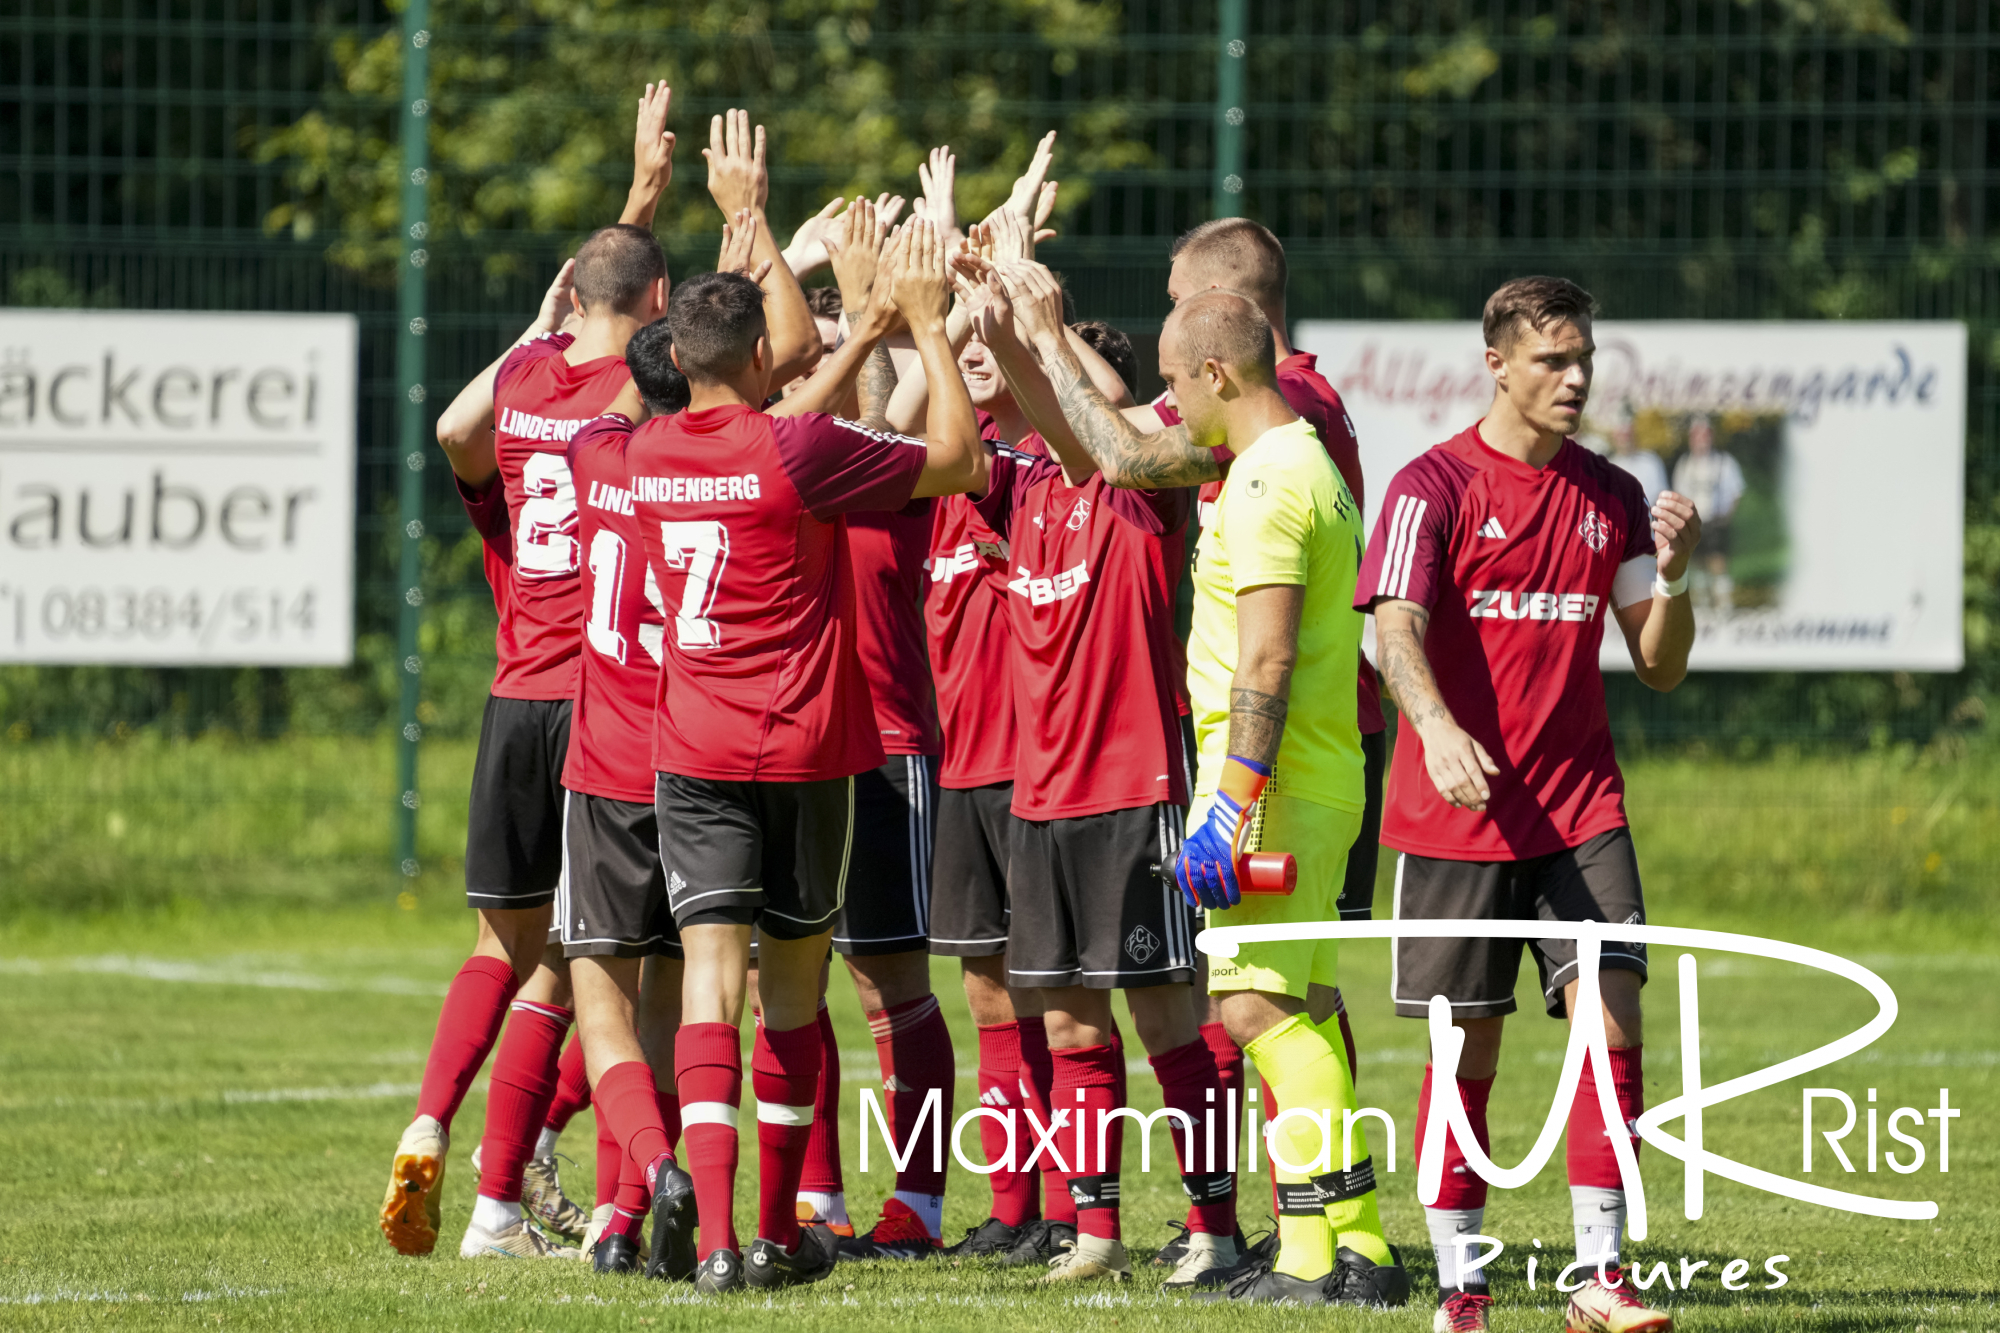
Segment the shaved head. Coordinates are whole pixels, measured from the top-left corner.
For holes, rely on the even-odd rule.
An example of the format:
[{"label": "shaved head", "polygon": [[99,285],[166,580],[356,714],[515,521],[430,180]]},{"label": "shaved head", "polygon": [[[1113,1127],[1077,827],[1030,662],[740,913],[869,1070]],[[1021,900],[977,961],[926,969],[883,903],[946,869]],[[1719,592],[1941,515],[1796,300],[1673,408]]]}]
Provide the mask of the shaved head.
[{"label": "shaved head", "polygon": [[1182,299],[1201,289],[1219,287],[1242,293],[1265,311],[1280,310],[1284,303],[1288,269],[1283,247],[1274,234],[1262,225],[1245,218],[1225,218],[1204,223],[1179,236],[1171,250],[1177,293]]},{"label": "shaved head", "polygon": [[1275,384],[1275,346],[1271,326],[1257,303],[1244,292],[1211,289],[1181,300],[1163,328],[1162,343],[1177,352],[1181,370],[1191,375],[1210,359],[1227,369],[1234,379],[1253,384]]}]

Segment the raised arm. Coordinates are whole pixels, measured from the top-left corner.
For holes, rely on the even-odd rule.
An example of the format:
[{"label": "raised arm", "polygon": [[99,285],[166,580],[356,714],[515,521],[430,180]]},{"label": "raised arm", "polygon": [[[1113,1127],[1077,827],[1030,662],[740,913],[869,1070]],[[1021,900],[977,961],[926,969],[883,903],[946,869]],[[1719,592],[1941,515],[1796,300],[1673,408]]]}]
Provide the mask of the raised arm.
[{"label": "raised arm", "polygon": [[438,418],[435,435],[456,476],[469,485],[478,486],[490,479],[497,469],[493,433],[497,369],[515,348],[537,336],[557,331],[570,313],[574,260],[567,260],[545,293],[537,316],[520,337],[461,390]]},{"label": "raised arm", "polygon": [[639,100],[635,136],[633,181],[619,222],[651,229],[659,202],[671,179],[675,135],[664,128],[672,99],[670,88],[663,82],[648,85]]},{"label": "raised arm", "polygon": [[895,383],[894,372],[881,341],[897,318],[887,279],[877,282],[877,274],[900,262],[900,249],[882,252],[876,211],[864,197],[859,199],[824,233],[842,298],[846,335],[840,345],[824,358],[806,382],[768,410],[774,416],[789,416],[812,412],[840,413],[853,393],[858,399],[858,421],[875,429],[887,429],[886,406]]},{"label": "raised arm", "polygon": [[967,390],[957,371],[945,328],[952,291],[942,239],[928,220],[914,219],[906,225],[904,246],[892,282],[892,297],[909,327],[931,387],[924,435],[928,453],[926,466],[913,493],[915,497],[984,492],[988,484],[988,460]]},{"label": "raised arm", "polygon": [[823,354],[818,331],[797,279],[777,245],[765,213],[768,188],[765,128],[751,125],[747,111],[736,108],[712,118],[709,148],[702,150],[709,166],[709,189],[727,221],[746,208],[752,211],[757,222],[752,262],[771,262],[761,282],[765,295],[766,329],[774,357],[773,384],[784,384],[812,365]]},{"label": "raised arm", "polygon": [[1442,698],[1423,645],[1431,613],[1428,608],[1412,600],[1386,599],[1374,605],[1379,667],[1406,721],[1416,728],[1422,739],[1429,778],[1448,804],[1475,811],[1483,810],[1492,793],[1486,779],[1501,771],[1480,743],[1459,726]]},{"label": "raised arm", "polygon": [[1701,519],[1691,500],[1675,492],[1666,490],[1659,495],[1650,512],[1657,567],[1651,596],[1617,608],[1614,613],[1626,640],[1637,677],[1650,688],[1663,692],[1673,690],[1685,677],[1696,626],[1684,581],[1701,533]]}]

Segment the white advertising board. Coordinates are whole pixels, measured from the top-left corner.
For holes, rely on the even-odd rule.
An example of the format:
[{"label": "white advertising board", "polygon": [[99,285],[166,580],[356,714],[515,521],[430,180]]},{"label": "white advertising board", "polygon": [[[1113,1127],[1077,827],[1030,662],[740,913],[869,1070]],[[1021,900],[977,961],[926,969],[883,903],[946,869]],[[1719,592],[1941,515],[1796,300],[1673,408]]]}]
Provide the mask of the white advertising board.
[{"label": "white advertising board", "polygon": [[[1821,323],[1601,322],[1596,327],[1595,375],[1580,442],[1613,456],[1653,492],[1664,487],[1694,493],[1709,535],[1692,571],[1698,635],[1690,666],[1710,670],[1955,670],[1962,666],[1962,553],[1967,334],[1963,323],[1825,322]],[[1415,456],[1482,418],[1493,395],[1478,323],[1303,322],[1294,340],[1342,395],[1360,438],[1371,532],[1388,479]],[[1604,667],[1630,669],[1629,655],[1615,627],[1605,638]]]},{"label": "white advertising board", "polygon": [[335,666],[352,660],[357,321],[348,315],[0,309],[0,662]]}]

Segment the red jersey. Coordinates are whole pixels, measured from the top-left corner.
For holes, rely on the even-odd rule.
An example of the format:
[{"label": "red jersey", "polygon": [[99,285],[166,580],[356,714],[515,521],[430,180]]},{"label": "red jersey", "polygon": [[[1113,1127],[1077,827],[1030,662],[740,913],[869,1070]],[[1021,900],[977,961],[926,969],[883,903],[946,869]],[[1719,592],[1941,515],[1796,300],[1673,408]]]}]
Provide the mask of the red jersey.
[{"label": "red jersey", "polygon": [[[1348,487],[1359,511],[1365,506],[1364,481],[1356,432],[1339,393],[1316,370],[1316,356],[1308,353],[1297,353],[1276,363],[1277,386],[1291,409],[1310,424]],[[1362,734],[1380,733],[1385,727],[1376,672],[1364,655],[1358,663],[1358,722]],[[1209,527],[1221,481],[1203,483],[1199,493],[1201,525]],[[1157,400],[1152,406],[1164,422],[1171,425],[1182,420],[1174,406]],[[1225,477],[1234,455],[1226,446],[1213,450]]]},{"label": "red jersey", "polygon": [[926,656],[923,612],[924,570],[936,503],[923,499],[898,512],[858,512],[846,519],[857,606],[858,651],[874,705],[874,714],[884,752],[894,755],[937,755],[943,750],[929,664]]},{"label": "red jersey", "polygon": [[571,366],[562,355],[575,341],[570,334],[542,335],[513,349],[498,366],[495,381],[495,453],[515,529],[508,592],[501,605],[495,696],[523,699],[571,698],[575,690],[575,664],[584,614],[575,493],[564,453],[583,423],[605,412],[631,378],[623,358],[606,357]]},{"label": "red jersey", "polygon": [[1009,540],[1008,610],[1013,639],[1013,686],[1018,742],[1012,812],[1023,818],[1048,821],[1190,799],[1176,699],[1179,676],[1172,590],[1178,570],[1172,559],[1192,503],[1188,488],[1152,492],[1112,488],[1096,473],[1081,487],[1070,487],[1056,462],[1002,448],[993,462],[993,485],[977,507],[990,526]]},{"label": "red jersey", "polygon": [[775,419],[746,406],[724,406],[650,419],[633,434],[626,455],[649,568],[669,611],[654,719],[652,762],[657,771],[715,780],[816,781],[850,776],[882,764],[884,756],[857,647],[854,585],[843,513],[862,510],[900,510],[908,504],[927,460],[923,441],[869,430],[821,413]]},{"label": "red jersey", "polygon": [[1453,808],[1438,794],[1427,773],[1421,739],[1413,726],[1400,731],[1388,780],[1381,840],[1396,848],[1430,857],[1484,861],[1525,859],[1569,848],[1626,823],[1598,656],[1616,572],[1623,562],[1655,552],[1644,492],[1636,478],[1569,439],[1541,470],[1487,447],[1475,426],[1413,459],[1392,480],[1358,577],[1356,607],[1366,610],[1385,598],[1413,601],[1431,609],[1424,648],[1446,706],[1502,770],[1488,781],[1492,797],[1483,813]]},{"label": "red jersey", "polygon": [[[944,743],[939,783],[944,787],[967,788],[1014,781],[1018,739],[1012,691],[1012,647],[1007,588],[1012,575],[1008,543],[983,517],[969,496],[955,495],[939,500],[930,540],[930,590],[924,614]],[[1046,452],[1038,434],[1029,434],[1019,451],[1038,455]],[[982,438],[994,438],[990,418],[982,418]]]},{"label": "red jersey", "polygon": [[481,536],[483,571],[494,597],[496,612],[505,614],[504,599],[509,580],[513,549],[511,522],[507,511],[504,487],[497,472],[476,488],[454,474],[453,481],[472,527]]},{"label": "red jersey", "polygon": [[566,789],[627,802],[652,803],[656,792],[651,758],[653,715],[663,650],[664,617],[649,572],[631,490],[627,454],[634,423],[613,413],[586,423],[569,444],[566,456],[579,503],[577,540],[583,552],[580,582],[587,611],[562,782]]}]

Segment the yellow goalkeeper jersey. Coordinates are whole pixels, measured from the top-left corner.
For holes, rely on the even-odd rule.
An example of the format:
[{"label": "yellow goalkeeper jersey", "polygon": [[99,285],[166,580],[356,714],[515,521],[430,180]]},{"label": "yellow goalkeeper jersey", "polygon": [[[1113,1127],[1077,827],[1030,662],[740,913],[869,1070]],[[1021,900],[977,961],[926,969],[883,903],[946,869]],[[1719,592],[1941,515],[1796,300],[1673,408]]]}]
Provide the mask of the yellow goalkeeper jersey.
[{"label": "yellow goalkeeper jersey", "polygon": [[1237,589],[1277,584],[1304,585],[1305,596],[1288,712],[1270,791],[1352,812],[1363,809],[1363,765],[1356,711],[1356,676],[1363,617],[1352,608],[1363,543],[1361,519],[1350,492],[1307,421],[1297,420],[1266,432],[1236,457],[1197,545],[1193,580],[1194,608],[1188,649],[1190,698],[1198,745],[1197,793],[1213,792],[1227,751],[1231,688],[1238,661]]}]

